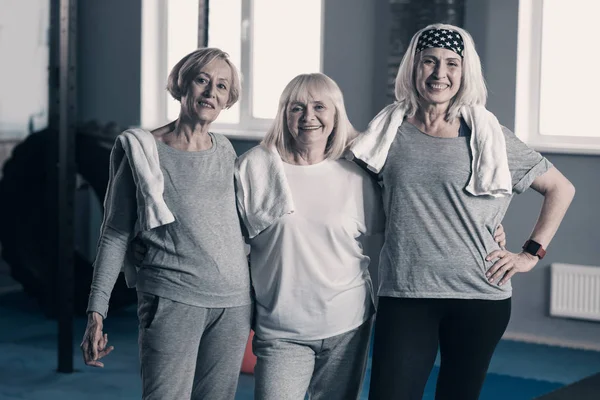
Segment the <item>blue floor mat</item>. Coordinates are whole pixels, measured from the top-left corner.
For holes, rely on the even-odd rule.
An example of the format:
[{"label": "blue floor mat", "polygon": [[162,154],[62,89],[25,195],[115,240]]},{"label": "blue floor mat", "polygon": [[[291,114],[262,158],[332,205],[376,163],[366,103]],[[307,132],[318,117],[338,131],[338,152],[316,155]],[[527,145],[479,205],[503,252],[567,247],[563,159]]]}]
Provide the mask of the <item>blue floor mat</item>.
[{"label": "blue floor mat", "polygon": [[[540,395],[548,393],[563,386],[561,383],[556,383],[531,379],[527,379],[496,374],[488,373],[480,396],[480,400],[529,400]],[[435,380],[437,377],[438,369],[436,366],[427,384],[423,399],[433,400],[435,392]]]},{"label": "blue floor mat", "polygon": [[[530,400],[540,395],[548,393],[563,386],[564,384],[531,379],[527,379],[496,374],[488,373],[480,396],[480,400]],[[439,369],[438,367],[434,367],[429,378],[424,391],[423,400],[434,400],[435,396],[435,387]],[[364,388],[361,396],[361,400],[368,400],[368,394],[369,376],[367,375]],[[240,397],[238,400],[252,399],[252,397]]]},{"label": "blue floor mat", "polygon": [[[106,369],[87,368],[82,362],[78,347],[86,322],[84,318],[77,318],[74,323],[75,374],[61,374],[55,372],[57,362],[56,345],[56,322],[43,317],[32,300],[20,292],[0,296],[0,400],[23,399],[33,400],[126,399],[140,398],[141,390],[137,350],[137,325],[135,307],[113,312],[105,322],[105,327],[115,351],[106,359]],[[499,345],[484,385],[480,400],[528,400],[584,377],[600,365],[600,354],[596,353],[504,341]],[[236,400],[248,400],[253,398],[253,376],[241,374]],[[435,367],[425,389],[424,400],[433,400],[438,367]],[[367,399],[369,377],[367,373],[362,399]],[[575,360],[580,364],[576,375],[571,372],[569,365],[573,365]],[[516,370],[521,376],[512,376]]]}]

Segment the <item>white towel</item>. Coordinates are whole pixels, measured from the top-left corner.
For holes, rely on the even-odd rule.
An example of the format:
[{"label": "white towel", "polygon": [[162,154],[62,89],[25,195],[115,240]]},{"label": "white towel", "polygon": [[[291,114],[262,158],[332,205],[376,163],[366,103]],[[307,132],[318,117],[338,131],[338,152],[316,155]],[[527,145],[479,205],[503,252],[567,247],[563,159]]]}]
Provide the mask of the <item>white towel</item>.
[{"label": "white towel", "polygon": [[[119,195],[114,188],[114,182],[120,176],[119,172],[128,159],[136,187],[137,209],[137,219],[133,238],[142,230],[149,230],[168,224],[176,220],[163,199],[164,183],[164,178],[160,167],[156,143],[152,134],[144,129],[127,129],[118,136],[110,156],[109,171],[109,179],[106,196],[104,202],[105,218],[113,212],[114,198]],[[137,274],[137,267],[126,257],[122,269],[129,287],[135,286]],[[100,230],[103,231],[105,222]]]},{"label": "white towel", "polygon": [[[510,195],[512,191],[512,180],[509,168],[505,141],[501,126],[495,116],[483,106],[477,106],[469,107],[465,106],[459,112],[472,131],[470,145],[473,157],[471,175],[465,190],[476,196],[487,195],[495,197]],[[401,103],[396,102],[385,107],[369,124],[367,130],[356,139],[350,148],[348,158],[356,157],[366,163],[367,167],[378,174],[385,163],[391,145],[405,116],[406,110]]]},{"label": "white towel", "polygon": [[239,212],[248,232],[249,238],[253,238],[282,216],[294,212],[294,205],[290,190],[283,167],[283,162],[276,149],[260,145],[253,148],[238,158],[235,167],[236,195]]}]

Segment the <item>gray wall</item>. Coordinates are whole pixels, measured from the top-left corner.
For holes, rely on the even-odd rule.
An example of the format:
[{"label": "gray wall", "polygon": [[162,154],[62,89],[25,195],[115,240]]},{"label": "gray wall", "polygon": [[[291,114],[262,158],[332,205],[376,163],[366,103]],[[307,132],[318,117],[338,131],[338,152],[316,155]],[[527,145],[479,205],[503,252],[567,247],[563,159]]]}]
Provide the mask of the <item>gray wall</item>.
[{"label": "gray wall", "polygon": [[357,129],[364,130],[373,116],[373,112],[371,103],[373,86],[374,56],[373,44],[375,40],[375,9],[371,0],[325,0],[324,47],[323,51],[324,57],[323,72],[335,80],[343,91],[347,112],[351,121]]},{"label": "gray wall", "polygon": [[[77,71],[78,121],[83,122],[95,120],[103,124],[114,121],[123,128],[140,124],[141,40],[141,0],[105,0],[101,1],[78,1]],[[90,261],[94,259],[102,216],[102,205],[91,190],[78,193],[76,213],[79,222],[76,245]],[[87,219],[87,224],[80,223]]]},{"label": "gray wall", "polygon": [[79,120],[85,122],[94,119],[102,123],[113,121],[123,127],[140,124],[141,38],[141,0],[103,0],[101,1],[78,1],[78,40],[77,44]]},{"label": "gray wall", "polygon": [[[600,196],[600,156],[582,156],[559,154],[544,154],[577,188],[576,196],[557,234],[548,249],[548,255],[530,272],[513,278],[513,310],[507,336],[542,341],[600,348],[600,323],[549,317],[549,265],[554,262],[600,266],[600,249],[598,245],[598,227],[600,223],[600,211],[598,207]],[[482,61],[489,91],[488,108],[495,113],[502,124],[514,129],[515,107],[516,57],[518,15],[518,0],[468,0],[465,28],[473,35]],[[508,246],[511,251],[517,251],[530,234],[540,209],[542,197],[534,191],[530,190],[514,199],[504,221],[508,237]]]}]

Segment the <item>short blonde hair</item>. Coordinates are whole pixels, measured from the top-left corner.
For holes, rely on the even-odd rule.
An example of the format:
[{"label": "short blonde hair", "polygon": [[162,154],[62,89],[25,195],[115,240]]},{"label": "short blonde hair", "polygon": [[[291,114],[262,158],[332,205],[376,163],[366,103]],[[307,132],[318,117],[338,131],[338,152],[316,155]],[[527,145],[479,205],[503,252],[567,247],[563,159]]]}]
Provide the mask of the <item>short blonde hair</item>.
[{"label": "short blonde hair", "polygon": [[416,64],[421,55],[416,53],[418,39],[423,32],[430,29],[448,29],[458,32],[462,37],[464,44],[462,67],[461,87],[449,106],[446,119],[451,121],[458,117],[462,106],[485,105],[487,100],[487,90],[482,71],[481,62],[475,47],[474,41],[468,32],[462,28],[447,24],[436,23],[419,30],[412,38],[399,67],[395,82],[395,95],[398,102],[403,103],[407,110],[406,116],[410,117],[414,116],[419,107],[417,90],[415,84],[414,75]]},{"label": "short blonde hair", "polygon": [[183,57],[172,69],[169,75],[168,80],[167,89],[174,99],[181,102],[181,99],[187,95],[191,84],[198,75],[201,69],[216,59],[222,59],[229,65],[232,75],[232,81],[230,84],[229,98],[226,107],[229,108],[237,102],[239,98],[241,90],[241,85],[238,70],[231,61],[227,53],[217,48],[200,48]]},{"label": "short blonde hair", "polygon": [[347,115],[341,90],[333,80],[324,74],[320,73],[298,75],[290,81],[284,89],[280,97],[277,114],[270,128],[261,143],[268,147],[275,147],[283,159],[291,158],[294,148],[294,141],[287,125],[287,106],[293,102],[301,102],[306,103],[312,98],[323,96],[330,100],[335,108],[335,122],[333,131],[329,137],[325,151],[325,157],[329,159],[339,159],[343,154],[348,143],[356,136],[356,132],[349,120]]}]

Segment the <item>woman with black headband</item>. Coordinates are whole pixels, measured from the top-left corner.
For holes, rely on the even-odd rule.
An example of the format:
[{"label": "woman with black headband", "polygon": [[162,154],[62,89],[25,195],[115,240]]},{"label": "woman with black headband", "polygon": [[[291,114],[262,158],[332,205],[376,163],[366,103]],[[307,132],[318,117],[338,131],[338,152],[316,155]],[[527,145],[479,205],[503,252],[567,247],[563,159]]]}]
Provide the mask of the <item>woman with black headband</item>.
[{"label": "woman with black headband", "polygon": [[[508,324],[511,307],[511,279],[515,274],[530,271],[544,255],[574,195],[574,186],[546,159],[523,143],[485,108],[487,93],[479,58],[470,35],[463,29],[450,25],[435,24],[422,29],[414,35],[399,68],[395,85],[396,102],[383,109],[351,147],[351,154],[377,176],[383,189],[383,199],[386,218],[385,242],[380,256],[379,275],[379,304],[375,329],[370,399],[421,399],[439,348],[441,360],[435,399],[454,399],[469,400],[478,398],[493,352]],[[493,231],[502,219],[514,194],[523,192],[530,186],[544,196],[542,209],[531,235],[518,254],[499,248],[493,238]]]}]

